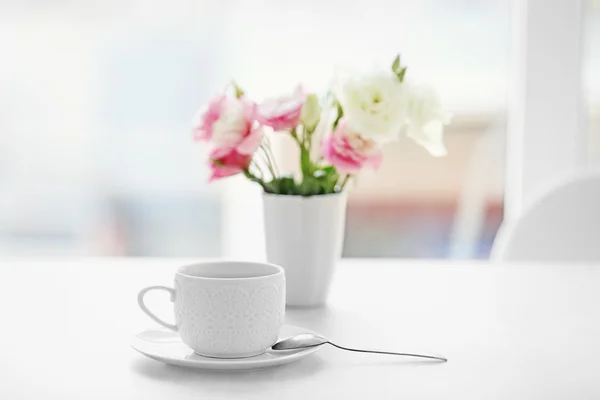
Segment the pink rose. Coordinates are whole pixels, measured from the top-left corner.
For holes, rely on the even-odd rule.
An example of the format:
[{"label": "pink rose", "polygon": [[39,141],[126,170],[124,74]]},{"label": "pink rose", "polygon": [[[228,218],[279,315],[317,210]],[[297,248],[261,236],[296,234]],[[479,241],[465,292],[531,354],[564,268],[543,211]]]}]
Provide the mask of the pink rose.
[{"label": "pink rose", "polygon": [[261,104],[258,108],[258,119],[261,124],[271,127],[276,131],[290,130],[297,126],[301,115],[302,108],[306,99],[306,95],[301,86],[297,86],[293,94],[287,96],[283,96],[276,99],[268,99]]},{"label": "pink rose", "polygon": [[210,141],[218,148],[229,147],[235,147],[244,140],[251,132],[253,123],[255,119],[255,104],[243,97],[240,98],[232,97],[222,94],[211,100],[208,105],[204,110],[197,114],[195,125],[193,132],[195,140]]},{"label": "pink rose", "polygon": [[345,120],[341,119],[335,131],[326,137],[322,143],[322,151],[324,159],[335,167],[339,172],[349,174],[356,174],[366,165],[377,170],[381,164],[383,156],[381,149],[373,140],[364,138],[358,133],[351,130]]},{"label": "pink rose", "polygon": [[260,145],[262,140],[263,134],[262,128],[257,128],[251,130],[248,136],[235,146],[215,148],[210,154],[210,161],[211,175],[209,179],[211,182],[218,179],[235,175],[242,172],[249,167],[253,157],[253,155]]}]

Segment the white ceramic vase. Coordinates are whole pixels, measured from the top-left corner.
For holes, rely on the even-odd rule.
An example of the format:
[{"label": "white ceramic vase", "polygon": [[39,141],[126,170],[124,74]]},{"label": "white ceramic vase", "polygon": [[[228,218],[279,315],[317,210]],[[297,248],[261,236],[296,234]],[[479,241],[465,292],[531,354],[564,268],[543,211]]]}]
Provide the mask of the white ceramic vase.
[{"label": "white ceramic vase", "polygon": [[285,270],[287,285],[286,305],[294,307],[314,307],[322,305],[326,302],[336,265],[341,256],[344,234],[347,196],[345,193],[311,196],[274,195],[265,193],[263,197],[267,256],[268,262],[282,266]]}]

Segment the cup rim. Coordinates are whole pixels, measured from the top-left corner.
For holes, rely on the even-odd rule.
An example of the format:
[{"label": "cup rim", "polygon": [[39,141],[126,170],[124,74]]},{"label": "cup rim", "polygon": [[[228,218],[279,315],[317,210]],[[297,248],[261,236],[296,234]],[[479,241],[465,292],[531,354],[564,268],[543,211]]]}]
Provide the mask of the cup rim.
[{"label": "cup rim", "polygon": [[[285,274],[284,269],[278,265],[266,262],[250,261],[228,260],[215,260],[211,261],[201,261],[181,266],[176,270],[176,275],[191,279],[214,281],[241,281],[258,280],[277,276]],[[183,272],[183,269],[199,265],[232,264],[258,265],[272,267],[276,270],[274,273],[266,275],[243,277],[237,277],[233,278],[225,277],[207,277],[190,275]]]}]

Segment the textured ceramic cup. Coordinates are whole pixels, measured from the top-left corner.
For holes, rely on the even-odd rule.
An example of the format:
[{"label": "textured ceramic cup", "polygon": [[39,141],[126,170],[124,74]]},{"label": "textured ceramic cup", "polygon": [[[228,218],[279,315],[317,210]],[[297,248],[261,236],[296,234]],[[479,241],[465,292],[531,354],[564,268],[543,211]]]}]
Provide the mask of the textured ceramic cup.
[{"label": "textured ceramic cup", "polygon": [[[197,353],[203,356],[223,358],[238,358],[255,356],[263,353],[275,343],[283,323],[285,308],[286,291],[284,270],[276,265],[261,263],[226,261],[206,262],[180,267],[176,273],[174,287],[152,286],[141,290],[138,296],[138,303],[141,309],[156,322],[179,333],[183,342]],[[175,325],[163,321],[149,310],[144,302],[144,297],[147,292],[156,289],[169,292],[174,305]]]}]

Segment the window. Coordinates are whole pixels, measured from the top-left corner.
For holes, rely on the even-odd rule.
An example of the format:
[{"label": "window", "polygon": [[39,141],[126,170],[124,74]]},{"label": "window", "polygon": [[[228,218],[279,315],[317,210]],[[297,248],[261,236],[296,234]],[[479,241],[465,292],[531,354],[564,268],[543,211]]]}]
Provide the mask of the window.
[{"label": "window", "polygon": [[[324,91],[338,67],[368,68],[374,63],[387,64],[400,51],[411,78],[432,83],[455,118],[445,132],[449,156],[437,160],[406,140],[388,148],[382,170],[362,176],[349,201],[344,256],[353,257],[486,258],[504,212],[507,127],[511,80],[509,71],[514,3],[502,0],[345,1],[229,0],[217,3],[206,0],[177,0],[148,3],[140,0],[93,2],[22,2],[15,0],[0,4],[0,149],[0,255],[22,255],[245,256],[262,252],[260,195],[257,189],[239,179],[208,186],[205,147],[191,142],[190,123],[195,110],[234,76],[254,98],[278,94],[303,81],[313,91]],[[590,113],[589,150],[591,158],[600,159],[600,120],[597,114],[600,88],[599,4],[590,0],[586,9],[585,82]],[[286,145],[279,143],[280,156],[286,156]],[[560,5],[568,8],[568,0],[559,0]]]},{"label": "window", "polygon": [[592,164],[600,164],[600,1],[594,0],[590,0],[586,7],[584,38],[584,90],[586,95],[588,119],[588,155]]},{"label": "window", "polygon": [[[0,49],[3,55],[0,65],[0,165],[0,253],[14,255],[79,255],[218,256],[222,249],[221,197],[218,188],[207,186],[203,147],[191,143],[189,131],[192,116],[199,104],[210,96],[227,77],[224,47],[217,39],[220,24],[210,25],[207,18],[195,19],[204,10],[193,1],[174,1],[151,7],[142,1],[74,2],[9,2],[0,4]],[[221,10],[213,9],[207,15],[218,17]]]}]

